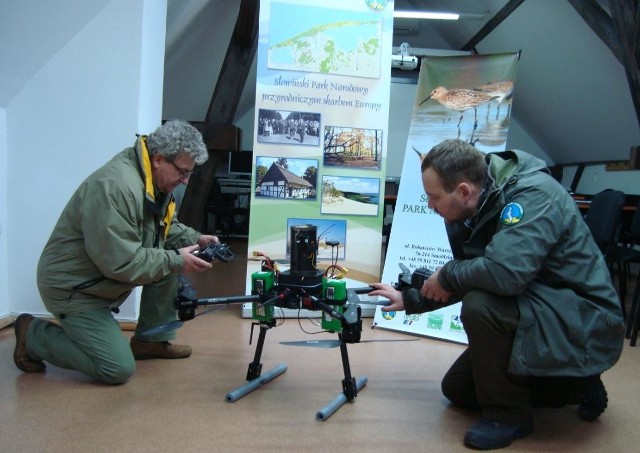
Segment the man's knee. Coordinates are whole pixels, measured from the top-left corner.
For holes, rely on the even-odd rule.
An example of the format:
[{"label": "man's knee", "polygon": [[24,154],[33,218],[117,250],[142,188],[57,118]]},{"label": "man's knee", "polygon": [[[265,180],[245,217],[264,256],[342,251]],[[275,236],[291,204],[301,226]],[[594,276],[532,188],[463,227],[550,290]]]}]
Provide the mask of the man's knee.
[{"label": "man's knee", "polygon": [[135,372],[136,366],[133,356],[131,358],[123,359],[117,362],[107,363],[101,364],[96,366],[96,378],[103,383],[116,385],[125,383]]},{"label": "man's knee", "polygon": [[488,312],[487,307],[488,306],[487,301],[495,297],[495,296],[485,291],[479,290],[472,290],[465,294],[462,300],[461,313],[461,319],[465,327],[471,323],[479,320],[486,316]]},{"label": "man's knee", "polygon": [[465,390],[461,391],[461,389],[453,383],[443,379],[441,386],[442,394],[455,406],[469,408],[475,408],[480,407],[474,391]]},{"label": "man's knee", "polygon": [[518,312],[517,301],[515,297],[500,296],[486,291],[478,290],[473,290],[466,293],[462,300],[461,315],[461,320],[467,333],[474,330],[474,328],[485,328],[489,327],[500,330],[512,330],[516,328],[519,316]]},{"label": "man's knee", "polygon": [[441,389],[444,396],[453,404],[457,406],[468,407],[476,407],[478,403],[474,384],[473,375],[470,367],[467,368],[468,363],[464,360],[466,353],[464,353],[445,374],[441,383]]},{"label": "man's knee", "polygon": [[464,397],[459,386],[457,382],[454,381],[446,374],[441,383],[441,390],[444,396],[453,404],[457,406],[465,406],[468,400]]}]

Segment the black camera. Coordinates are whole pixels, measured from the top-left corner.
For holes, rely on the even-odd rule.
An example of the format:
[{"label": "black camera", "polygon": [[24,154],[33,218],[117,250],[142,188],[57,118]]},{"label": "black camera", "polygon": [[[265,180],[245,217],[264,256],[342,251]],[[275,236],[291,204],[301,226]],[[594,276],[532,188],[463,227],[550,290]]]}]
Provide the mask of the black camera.
[{"label": "black camera", "polygon": [[420,290],[427,279],[435,272],[427,268],[418,268],[411,272],[409,268],[408,268],[401,263],[399,265],[402,271],[399,275],[398,280],[397,289],[414,288]]},{"label": "black camera", "polygon": [[191,253],[204,261],[211,262],[214,260],[218,260],[223,262],[227,262],[234,258],[234,254],[230,250],[228,245],[221,243],[215,243],[211,242],[204,248],[195,250]]},{"label": "black camera", "polygon": [[178,312],[178,317],[181,321],[185,321],[193,319],[196,313],[196,309],[198,305],[197,300],[196,291],[187,279],[182,274],[178,274],[178,280],[179,284],[178,291],[178,295],[174,301],[174,307]]},{"label": "black camera", "polygon": [[424,283],[433,273],[433,271],[427,268],[416,268],[412,274],[411,279],[411,286],[417,289],[421,289]]}]

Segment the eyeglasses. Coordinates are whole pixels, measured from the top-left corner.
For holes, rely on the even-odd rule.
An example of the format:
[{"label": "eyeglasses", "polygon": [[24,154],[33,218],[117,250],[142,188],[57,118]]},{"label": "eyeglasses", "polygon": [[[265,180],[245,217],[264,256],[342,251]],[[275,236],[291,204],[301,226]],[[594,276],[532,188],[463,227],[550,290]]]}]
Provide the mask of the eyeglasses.
[{"label": "eyeglasses", "polygon": [[193,174],[193,170],[191,170],[185,169],[180,167],[171,160],[169,159],[164,159],[168,162],[172,165],[173,165],[180,175],[179,179],[187,179]]}]

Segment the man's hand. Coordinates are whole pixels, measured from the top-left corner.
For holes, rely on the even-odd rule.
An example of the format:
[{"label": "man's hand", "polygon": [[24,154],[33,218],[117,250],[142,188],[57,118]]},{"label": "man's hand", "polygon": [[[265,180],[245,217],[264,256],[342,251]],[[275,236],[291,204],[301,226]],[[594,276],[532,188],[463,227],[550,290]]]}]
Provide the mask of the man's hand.
[{"label": "man's hand", "polygon": [[440,284],[438,280],[438,275],[440,271],[439,267],[424,283],[420,291],[421,295],[426,298],[438,302],[447,302],[451,298],[452,294],[444,289]]},{"label": "man's hand", "polygon": [[198,240],[197,244],[202,248],[203,248],[207,247],[210,243],[214,243],[215,244],[220,243],[220,241],[218,237],[213,235],[201,235]]},{"label": "man's hand", "polygon": [[[193,255],[193,251],[197,250],[199,246],[197,245],[193,245],[191,246],[185,247],[178,250],[184,261],[182,272],[185,273],[206,271],[212,267],[212,264]],[[214,236],[207,236],[210,237],[216,237]]]},{"label": "man's hand", "polygon": [[404,311],[405,309],[404,304],[402,298],[402,293],[396,289],[392,285],[381,283],[374,283],[369,285],[376,289],[368,293],[369,296],[381,296],[390,300],[390,305],[382,306],[381,310],[385,312],[394,311]]}]

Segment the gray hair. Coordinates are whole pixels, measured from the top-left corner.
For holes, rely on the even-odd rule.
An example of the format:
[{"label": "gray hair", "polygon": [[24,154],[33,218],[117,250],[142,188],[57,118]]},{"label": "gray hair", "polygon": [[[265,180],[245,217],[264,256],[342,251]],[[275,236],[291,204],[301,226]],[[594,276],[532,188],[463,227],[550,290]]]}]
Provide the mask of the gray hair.
[{"label": "gray hair", "polygon": [[183,120],[169,120],[158,128],[147,137],[147,146],[151,156],[157,154],[161,154],[169,159],[173,159],[179,154],[185,154],[191,157],[197,165],[204,163],[208,158],[208,153],[201,134],[194,126]]},{"label": "gray hair", "polygon": [[457,185],[462,182],[470,182],[481,187],[484,183],[488,169],[484,154],[472,145],[459,139],[446,140],[435,146],[423,158],[421,166],[421,173],[430,167],[440,178],[442,182],[444,190],[449,193],[454,190]]}]

